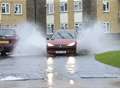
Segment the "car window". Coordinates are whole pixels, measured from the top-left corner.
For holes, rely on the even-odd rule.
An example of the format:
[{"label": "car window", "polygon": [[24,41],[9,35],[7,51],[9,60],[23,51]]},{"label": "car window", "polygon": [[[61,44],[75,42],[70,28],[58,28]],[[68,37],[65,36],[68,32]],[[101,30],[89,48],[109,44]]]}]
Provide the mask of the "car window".
[{"label": "car window", "polygon": [[76,38],[75,33],[76,32],[63,31],[58,31],[60,32],[55,32],[51,38],[52,40],[57,39],[75,39]]},{"label": "car window", "polygon": [[0,36],[6,36],[15,35],[16,33],[14,29],[0,29]]}]

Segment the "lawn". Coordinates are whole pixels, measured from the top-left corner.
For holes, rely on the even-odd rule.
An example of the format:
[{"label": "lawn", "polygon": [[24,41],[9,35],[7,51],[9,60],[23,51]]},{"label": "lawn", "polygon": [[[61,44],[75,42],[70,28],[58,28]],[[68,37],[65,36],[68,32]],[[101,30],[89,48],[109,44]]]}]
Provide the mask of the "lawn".
[{"label": "lawn", "polygon": [[96,60],[101,62],[105,64],[112,65],[112,66],[119,67],[120,69],[120,51],[109,51],[111,52],[106,52],[101,54],[97,54],[96,56]]}]

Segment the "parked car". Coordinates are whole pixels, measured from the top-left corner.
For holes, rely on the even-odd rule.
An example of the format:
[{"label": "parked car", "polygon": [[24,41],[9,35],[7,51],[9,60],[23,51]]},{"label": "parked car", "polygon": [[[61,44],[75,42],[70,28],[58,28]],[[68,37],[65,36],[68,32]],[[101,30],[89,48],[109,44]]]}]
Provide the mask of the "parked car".
[{"label": "parked car", "polygon": [[9,54],[12,53],[13,50],[15,46],[17,39],[17,38],[16,34],[15,29],[0,29],[0,51],[1,55],[7,55],[9,52]]},{"label": "parked car", "polygon": [[75,36],[75,33],[73,32],[63,31],[58,32],[54,33],[50,40],[46,41],[48,42],[47,45],[47,51],[48,55],[56,55],[60,54],[71,55],[76,55],[76,48],[77,44]]}]

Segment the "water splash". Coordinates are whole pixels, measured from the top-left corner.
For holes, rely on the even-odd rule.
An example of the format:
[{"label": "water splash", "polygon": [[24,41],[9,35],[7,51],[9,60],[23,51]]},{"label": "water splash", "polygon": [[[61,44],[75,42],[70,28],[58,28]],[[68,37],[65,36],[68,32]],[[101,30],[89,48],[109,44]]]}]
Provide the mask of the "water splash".
[{"label": "water splash", "polygon": [[0,79],[0,81],[9,81],[14,80],[12,81],[17,80],[23,80],[23,78],[11,76],[7,76],[7,77]]},{"label": "water splash", "polygon": [[[24,23],[19,25],[18,25],[16,29],[17,29],[17,31],[18,39],[19,39],[15,49],[14,51],[14,55],[22,56],[31,55],[42,55],[46,53],[46,36],[44,35],[43,34],[41,30],[43,29],[34,24],[30,23]],[[96,23],[95,25],[89,28],[85,29],[83,27],[83,30],[79,32],[78,33],[78,52],[80,55],[81,51],[84,51],[85,50],[95,54],[95,53],[99,53],[111,50],[120,49],[120,47],[116,46],[115,48],[113,45],[111,45],[113,41],[108,39],[109,36],[106,36],[106,33],[104,33],[104,28],[102,24],[100,23]]]},{"label": "water splash", "polygon": [[78,45],[79,43],[78,47],[79,51],[78,49],[78,53],[81,53],[81,51],[89,51],[86,53],[90,52],[88,53],[94,53],[92,54],[98,53],[105,52],[107,51],[119,49],[119,47],[117,46],[112,45],[113,39],[112,41],[113,37],[114,36],[110,36],[106,33],[105,33],[104,29],[105,31],[104,25],[100,23],[96,23],[95,25],[89,28],[86,29],[82,28],[85,30],[80,31],[78,34]]},{"label": "water splash", "polygon": [[45,53],[46,47],[46,37],[44,37],[44,35],[42,33],[42,29],[36,25],[31,23],[24,23],[22,24],[21,24],[16,27],[17,31],[18,39],[18,44],[17,42],[16,47],[14,51],[14,55],[22,56],[31,55],[40,55],[44,53]]}]

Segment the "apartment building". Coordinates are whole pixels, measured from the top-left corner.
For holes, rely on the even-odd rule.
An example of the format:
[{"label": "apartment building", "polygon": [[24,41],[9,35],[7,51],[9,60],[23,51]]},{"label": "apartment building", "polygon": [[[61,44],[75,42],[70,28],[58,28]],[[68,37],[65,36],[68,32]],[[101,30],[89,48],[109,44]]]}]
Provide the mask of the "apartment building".
[{"label": "apartment building", "polygon": [[77,30],[81,30],[83,19],[83,5],[82,7],[83,3],[82,0],[47,0],[46,3],[47,8],[46,12],[47,10],[46,14],[47,14],[46,16],[47,22],[46,26],[47,24],[47,32],[50,33],[55,32],[53,31],[68,30],[75,31],[75,30],[79,31]]},{"label": "apartment building", "polygon": [[96,2],[97,6],[97,9],[96,7],[97,10],[96,9],[97,12],[97,18],[96,16],[97,21],[101,22],[104,26],[104,28],[103,28],[106,34],[107,33],[120,33],[120,0],[97,0],[97,4]]},{"label": "apartment building", "polygon": [[9,27],[7,26],[11,27],[11,26],[13,27],[20,23],[26,22],[29,21],[35,23],[39,25],[43,25],[42,26],[45,30],[46,24],[45,26],[46,22],[46,10],[45,3],[46,5],[46,0],[0,0],[0,7],[1,5],[0,12],[0,26],[4,26],[7,27],[5,26]]},{"label": "apartment building", "polygon": [[46,0],[26,0],[27,2],[26,1],[27,5],[26,3],[27,15],[27,21],[33,22],[36,23],[36,24],[41,26],[44,30],[44,32],[46,32],[45,28],[46,30]]},{"label": "apartment building", "polygon": [[24,22],[22,21],[26,21],[26,0],[0,0],[0,7],[1,5],[0,12],[0,25],[3,26],[15,26],[19,23]]},{"label": "apartment building", "polygon": [[97,8],[96,10],[97,6],[97,0],[83,0],[83,23],[82,24],[83,28],[82,26],[83,30],[88,28],[92,26],[96,23],[97,13]]}]

